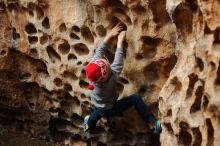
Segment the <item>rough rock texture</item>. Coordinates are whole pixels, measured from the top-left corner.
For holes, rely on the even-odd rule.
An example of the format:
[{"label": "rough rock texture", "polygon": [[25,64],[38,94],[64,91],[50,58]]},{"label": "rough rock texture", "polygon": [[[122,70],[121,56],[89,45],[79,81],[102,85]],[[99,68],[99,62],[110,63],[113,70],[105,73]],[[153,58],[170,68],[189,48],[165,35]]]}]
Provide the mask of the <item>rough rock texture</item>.
[{"label": "rough rock texture", "polygon": [[[175,146],[179,145],[208,146],[220,146],[220,108],[220,38],[220,0],[103,0],[0,0],[0,130],[6,129],[15,132],[21,132],[31,137],[46,140],[50,146],[50,141],[54,141],[58,144],[98,146],[105,145],[136,145],[140,146],[151,145]],[[142,122],[133,108],[125,112],[123,118],[103,119],[99,122],[97,130],[93,133],[82,133],[80,129],[83,125],[83,117],[91,111],[90,99],[87,88],[88,81],[85,77],[84,68],[94,53],[95,49],[106,34],[117,22],[122,22],[127,30],[127,37],[124,52],[124,67],[117,85],[120,98],[138,92],[142,95],[144,100],[161,119],[163,128],[160,138],[152,134],[146,129],[143,120]],[[106,57],[111,63],[114,56],[116,41],[106,53]]]}]

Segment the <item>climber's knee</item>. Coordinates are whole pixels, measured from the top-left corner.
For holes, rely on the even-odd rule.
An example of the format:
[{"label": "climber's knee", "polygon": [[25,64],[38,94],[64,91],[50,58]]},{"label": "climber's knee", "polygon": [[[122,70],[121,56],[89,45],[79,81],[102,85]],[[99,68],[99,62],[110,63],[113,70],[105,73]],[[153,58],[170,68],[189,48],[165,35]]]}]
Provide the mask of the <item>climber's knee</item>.
[{"label": "climber's knee", "polygon": [[138,102],[142,100],[140,95],[138,94],[133,94],[131,97],[134,102]]}]

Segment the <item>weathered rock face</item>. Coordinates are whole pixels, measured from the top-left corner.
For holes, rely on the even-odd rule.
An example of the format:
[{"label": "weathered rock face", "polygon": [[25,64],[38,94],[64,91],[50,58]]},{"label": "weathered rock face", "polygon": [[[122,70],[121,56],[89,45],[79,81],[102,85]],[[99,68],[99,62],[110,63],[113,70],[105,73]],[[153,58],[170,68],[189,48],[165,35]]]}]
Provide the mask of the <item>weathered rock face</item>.
[{"label": "weathered rock face", "polygon": [[[84,0],[1,0],[0,5],[0,108],[0,129],[8,129],[14,132],[23,132],[30,136],[49,141],[53,140],[68,145],[157,145],[170,146],[185,145],[202,146],[220,145],[220,133],[219,112],[220,100],[220,42],[219,38],[220,32],[220,1],[216,0],[166,0]],[[124,52],[124,67],[117,85],[120,99],[135,92],[140,93],[145,101],[160,118],[163,126],[163,131],[159,138],[153,135],[146,129],[144,124],[133,109],[125,112],[123,118],[103,119],[98,123],[98,128],[94,133],[86,134],[79,131],[83,126],[83,117],[91,111],[90,97],[87,89],[88,81],[85,76],[84,67],[90,60],[100,42],[112,27],[119,22],[123,23],[127,29],[127,33]],[[117,41],[113,41],[111,48],[106,53],[106,58],[112,63]]]}]

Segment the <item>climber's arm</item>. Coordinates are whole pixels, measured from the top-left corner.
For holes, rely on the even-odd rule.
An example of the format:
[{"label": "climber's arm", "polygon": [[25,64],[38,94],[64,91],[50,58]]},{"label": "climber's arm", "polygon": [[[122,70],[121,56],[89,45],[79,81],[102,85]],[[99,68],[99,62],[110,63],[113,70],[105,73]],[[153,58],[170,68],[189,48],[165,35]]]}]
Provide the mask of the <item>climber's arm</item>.
[{"label": "climber's arm", "polygon": [[97,48],[93,57],[92,60],[100,58],[103,58],[103,54],[104,56],[105,51],[108,47],[108,44],[104,43],[106,42],[104,41],[102,42],[101,42],[98,48]]},{"label": "climber's arm", "polygon": [[112,64],[111,63],[111,68],[115,73],[116,71],[116,73],[118,77],[121,72],[123,68],[123,42],[125,38],[126,31],[123,31],[119,34],[118,39],[117,47],[114,60]]},{"label": "climber's arm", "polygon": [[119,34],[122,29],[122,26],[118,23],[106,36],[103,41],[100,45],[96,50],[95,54],[92,59],[93,60],[98,58],[102,58],[105,52],[105,51],[108,47],[112,39],[113,38]]}]

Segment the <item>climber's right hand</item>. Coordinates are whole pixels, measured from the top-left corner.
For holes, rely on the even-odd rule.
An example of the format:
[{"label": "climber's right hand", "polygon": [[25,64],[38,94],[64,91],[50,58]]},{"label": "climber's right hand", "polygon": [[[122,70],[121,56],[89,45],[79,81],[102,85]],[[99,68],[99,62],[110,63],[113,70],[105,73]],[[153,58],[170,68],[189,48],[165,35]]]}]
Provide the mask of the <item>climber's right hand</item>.
[{"label": "climber's right hand", "polygon": [[126,35],[126,31],[121,31],[119,35],[118,36],[117,48],[123,48],[123,42],[125,39]]}]

